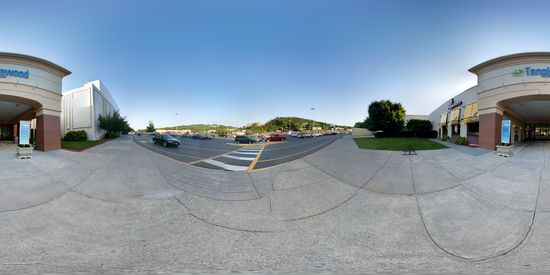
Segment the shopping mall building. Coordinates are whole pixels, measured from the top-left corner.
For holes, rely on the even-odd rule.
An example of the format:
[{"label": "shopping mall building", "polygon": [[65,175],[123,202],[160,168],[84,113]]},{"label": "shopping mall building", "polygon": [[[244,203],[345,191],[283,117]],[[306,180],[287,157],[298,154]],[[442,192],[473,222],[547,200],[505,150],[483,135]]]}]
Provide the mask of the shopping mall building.
[{"label": "shopping mall building", "polygon": [[550,52],[530,52],[503,56],[484,62],[468,70],[477,75],[478,80],[477,85],[457,95],[443,104],[429,115],[431,121],[440,136],[448,136],[455,140],[458,136],[467,138],[470,144],[476,144],[485,149],[495,150],[496,145],[501,144],[501,128],[502,120],[511,120],[510,143],[515,143],[527,140],[550,140]]},{"label": "shopping mall building", "polygon": [[6,53],[0,52],[0,141],[7,142],[17,142],[19,122],[23,120],[31,122],[31,139],[35,140],[35,148],[42,151],[46,151],[60,149],[61,134],[68,130],[87,130],[89,139],[99,139],[101,133],[97,128],[97,118],[100,113],[104,115],[118,109],[114,101],[100,81],[93,81],[80,88],[70,91],[66,95],[62,93],[62,79],[72,73],[68,70],[47,60],[31,56],[13,53]]}]

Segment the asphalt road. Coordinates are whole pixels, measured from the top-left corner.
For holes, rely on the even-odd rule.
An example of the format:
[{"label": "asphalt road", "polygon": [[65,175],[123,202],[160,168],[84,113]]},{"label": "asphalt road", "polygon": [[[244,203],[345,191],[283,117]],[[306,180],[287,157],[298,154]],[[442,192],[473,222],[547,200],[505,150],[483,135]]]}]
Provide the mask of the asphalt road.
[{"label": "asphalt road", "polygon": [[153,144],[151,136],[135,136],[134,141],[138,144],[150,150],[171,158],[205,168],[220,170],[239,171],[249,171],[263,169],[280,165],[287,162],[302,158],[314,152],[323,148],[338,139],[340,135],[334,136],[324,136],[304,139],[289,137],[285,142],[263,142],[255,144],[243,146],[236,145],[233,141],[224,139],[201,140],[186,138],[182,138],[180,146],[176,148],[166,148]]}]

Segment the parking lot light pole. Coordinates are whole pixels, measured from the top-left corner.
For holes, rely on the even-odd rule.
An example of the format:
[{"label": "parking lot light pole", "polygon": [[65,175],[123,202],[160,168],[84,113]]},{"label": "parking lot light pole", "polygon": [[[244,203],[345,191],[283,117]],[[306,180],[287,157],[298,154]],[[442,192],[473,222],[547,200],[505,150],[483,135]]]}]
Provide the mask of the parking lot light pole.
[{"label": "parking lot light pole", "polygon": [[177,126],[178,128],[177,124],[178,118],[177,120],[178,113],[175,113],[176,119],[176,123],[175,128],[176,134],[177,136],[177,131],[178,129]]},{"label": "parking lot light pole", "polygon": [[314,131],[315,119],[315,112],[316,108],[312,107],[310,109],[312,110],[313,114],[312,130],[312,132]]}]

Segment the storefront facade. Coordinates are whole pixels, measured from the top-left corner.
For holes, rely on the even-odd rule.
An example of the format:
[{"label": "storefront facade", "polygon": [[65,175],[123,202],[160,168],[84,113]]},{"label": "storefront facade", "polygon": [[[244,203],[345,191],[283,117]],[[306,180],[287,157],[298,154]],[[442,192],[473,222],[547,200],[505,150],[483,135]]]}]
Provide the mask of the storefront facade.
[{"label": "storefront facade", "polygon": [[17,141],[19,120],[32,120],[32,138],[35,142],[36,149],[46,151],[60,149],[61,130],[60,125],[62,90],[62,78],[72,73],[66,69],[43,59],[30,56],[12,53],[0,53],[0,140]]},{"label": "storefront facade", "polygon": [[477,65],[469,70],[478,76],[478,84],[447,101],[430,114],[430,119],[440,137],[447,136],[454,140],[460,137],[466,138],[470,143],[486,149],[494,150],[501,140],[501,126],[502,120],[511,120],[511,135],[510,140],[512,144],[526,140],[550,140],[550,52],[532,52],[502,56]]}]

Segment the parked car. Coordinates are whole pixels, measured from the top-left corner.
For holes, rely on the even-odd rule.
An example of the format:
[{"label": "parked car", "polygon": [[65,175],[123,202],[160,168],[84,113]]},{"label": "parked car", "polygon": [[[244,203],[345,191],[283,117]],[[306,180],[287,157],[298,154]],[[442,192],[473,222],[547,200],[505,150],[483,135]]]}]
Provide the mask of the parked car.
[{"label": "parked car", "polygon": [[249,144],[258,142],[256,140],[249,136],[236,136],[235,138],[235,142],[238,143],[247,143]]},{"label": "parked car", "polygon": [[303,138],[312,138],[314,137],[312,133],[302,133],[300,134],[296,137]]},{"label": "parked car", "polygon": [[155,144],[159,144],[165,147],[177,147],[180,145],[180,141],[170,135],[164,134],[158,134],[160,135],[156,135],[153,137],[153,141]]},{"label": "parked car", "polygon": [[198,139],[203,140],[209,140],[214,138],[211,135],[207,134],[199,134]]},{"label": "parked car", "polygon": [[257,142],[262,142],[260,141],[264,140],[264,137],[260,135],[256,135],[252,136],[248,136],[253,139]]},{"label": "parked car", "polygon": [[317,137],[322,136],[322,133],[316,132],[311,134],[315,137]]},{"label": "parked car", "polygon": [[273,134],[268,137],[266,138],[265,139],[266,142],[275,141],[284,141],[288,138],[284,135],[278,134]]}]

